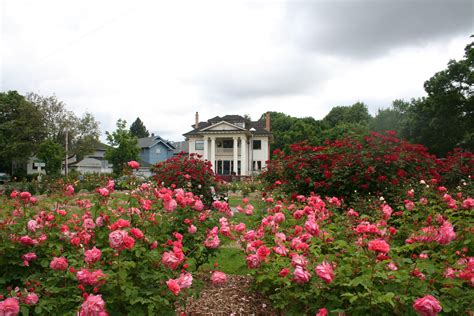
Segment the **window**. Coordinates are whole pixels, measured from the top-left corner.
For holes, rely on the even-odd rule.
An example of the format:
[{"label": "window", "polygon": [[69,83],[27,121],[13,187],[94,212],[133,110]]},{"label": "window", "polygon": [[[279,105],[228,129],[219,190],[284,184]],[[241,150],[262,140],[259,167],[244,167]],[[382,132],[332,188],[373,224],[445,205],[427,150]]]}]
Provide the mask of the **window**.
[{"label": "window", "polygon": [[261,171],[262,167],[262,161],[253,161],[253,171]]},{"label": "window", "polygon": [[204,148],[204,141],[202,140],[198,140],[196,141],[195,142],[195,150],[203,150]]},{"label": "window", "polygon": [[161,152],[160,148],[156,148],[156,153],[158,154],[162,153]]},{"label": "window", "polygon": [[253,140],[253,149],[256,150],[261,150],[261,140]]},{"label": "window", "polygon": [[233,148],[233,140],[223,140],[223,148]]}]

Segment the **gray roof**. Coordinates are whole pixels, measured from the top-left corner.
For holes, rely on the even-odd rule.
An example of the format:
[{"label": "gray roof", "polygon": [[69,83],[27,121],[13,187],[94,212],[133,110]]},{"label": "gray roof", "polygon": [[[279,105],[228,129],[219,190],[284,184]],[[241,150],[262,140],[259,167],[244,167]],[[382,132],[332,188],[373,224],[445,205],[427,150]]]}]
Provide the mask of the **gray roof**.
[{"label": "gray roof", "polygon": [[196,128],[182,135],[184,136],[195,135],[199,135],[202,130],[208,127],[223,121],[233,124],[241,122],[245,122],[245,130],[249,130],[253,127],[256,131],[252,134],[261,135],[266,135],[271,136],[272,134],[271,132],[266,130],[265,127],[266,123],[265,120],[253,121],[247,121],[244,117],[237,115],[227,115],[223,117],[215,116],[217,117],[212,118],[205,122],[199,122],[199,127],[197,130]]},{"label": "gray roof", "polygon": [[175,154],[177,154],[181,152],[185,152],[188,153],[189,151],[189,143],[186,141],[181,141],[177,142],[173,142],[173,146],[174,145],[176,149],[172,152]]},{"label": "gray roof", "polygon": [[141,148],[149,148],[156,144],[160,142],[162,143],[171,150],[175,150],[175,146],[170,142],[161,138],[162,137],[156,136],[150,136],[152,137],[140,138],[138,140],[138,146]]}]

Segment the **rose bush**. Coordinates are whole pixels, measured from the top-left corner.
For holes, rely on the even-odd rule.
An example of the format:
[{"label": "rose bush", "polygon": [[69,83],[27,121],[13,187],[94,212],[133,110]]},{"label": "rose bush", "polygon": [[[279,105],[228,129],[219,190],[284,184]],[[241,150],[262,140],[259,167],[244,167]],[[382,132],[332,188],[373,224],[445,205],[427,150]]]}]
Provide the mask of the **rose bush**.
[{"label": "rose bush", "polygon": [[[175,303],[194,293],[192,271],[209,260],[220,244],[214,241],[231,237],[230,229],[219,231],[220,222],[227,223],[226,216],[230,215],[228,204],[221,202],[210,208],[205,208],[200,197],[182,189],[171,189],[146,183],[127,193],[115,192],[113,181],[108,181],[106,187],[101,187],[93,194],[77,196],[69,185],[61,197],[48,204],[37,199],[28,192],[14,192],[9,196],[1,196],[0,225],[0,314],[16,315],[20,309],[23,314],[49,314],[109,315],[126,314],[141,315],[174,314]],[[208,245],[208,238],[215,240]]]},{"label": "rose bush", "polygon": [[350,138],[326,142],[324,146],[310,146],[303,144],[291,145],[291,154],[285,154],[280,151],[276,151],[262,176],[269,190],[278,190],[285,194],[290,194],[294,197],[299,194],[307,195],[314,191],[323,196],[335,196],[347,199],[353,199],[361,195],[383,195],[388,201],[393,202],[397,200],[407,185],[413,185],[421,179],[434,179],[441,184],[447,184],[451,187],[458,185],[460,180],[468,181],[474,170],[474,155],[470,153],[464,153],[457,150],[452,153],[444,160],[438,159],[429,153],[425,147],[408,143],[395,137],[393,132],[388,131],[385,135],[373,132],[361,141]]},{"label": "rose bush", "polygon": [[354,315],[435,315],[441,311],[450,315],[459,315],[473,312],[471,304],[474,300],[474,249],[474,200],[460,192],[449,194],[445,187],[427,184],[422,181],[403,195],[402,203],[389,205],[385,200],[367,196],[363,206],[359,200],[359,209],[354,209],[345,202],[335,198],[322,198],[314,194],[309,196],[299,195],[293,200],[277,200],[267,195],[265,200],[269,206],[263,219],[241,231],[240,239],[245,252],[247,264],[255,277],[257,290],[269,296],[275,306],[292,315],[324,313]]},{"label": "rose bush", "polygon": [[155,173],[154,178],[158,184],[168,187],[183,188],[192,192],[200,197],[203,202],[208,205],[213,202],[213,196],[211,187],[214,187],[215,192],[218,193],[220,186],[220,182],[212,170],[210,162],[201,160],[201,156],[194,154],[189,155],[185,153],[181,153],[163,162],[161,162],[152,167],[152,171]]}]

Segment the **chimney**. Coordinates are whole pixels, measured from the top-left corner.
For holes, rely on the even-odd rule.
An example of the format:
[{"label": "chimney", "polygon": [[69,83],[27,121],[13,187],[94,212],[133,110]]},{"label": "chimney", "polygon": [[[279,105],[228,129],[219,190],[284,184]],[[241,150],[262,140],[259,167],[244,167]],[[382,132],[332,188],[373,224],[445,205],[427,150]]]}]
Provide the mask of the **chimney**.
[{"label": "chimney", "polygon": [[199,116],[198,112],[196,112],[195,117],[195,123],[194,128],[197,129],[199,128]]},{"label": "chimney", "polygon": [[154,137],[156,135],[153,133],[151,133],[151,137]]},{"label": "chimney", "polygon": [[270,129],[270,112],[266,112],[265,117],[265,129],[268,131],[270,131],[271,127]]}]

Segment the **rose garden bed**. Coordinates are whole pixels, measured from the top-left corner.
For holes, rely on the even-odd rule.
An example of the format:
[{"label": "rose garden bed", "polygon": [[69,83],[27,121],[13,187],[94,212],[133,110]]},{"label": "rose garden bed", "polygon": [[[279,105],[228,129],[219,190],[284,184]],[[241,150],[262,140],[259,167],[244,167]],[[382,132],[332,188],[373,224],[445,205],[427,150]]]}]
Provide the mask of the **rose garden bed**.
[{"label": "rose garden bed", "polygon": [[[162,166],[164,173],[184,172],[182,187],[166,183],[166,176],[155,183],[130,184],[129,191],[115,192],[113,180],[101,184],[94,193],[76,195],[74,185],[70,184],[40,200],[28,192],[15,191],[1,197],[0,222],[0,268],[0,315],[39,314],[119,315],[123,314],[146,315],[185,313],[199,315],[212,314],[243,314],[328,315],[435,315],[439,313],[454,315],[472,313],[474,277],[473,236],[474,201],[469,195],[473,186],[468,178],[457,188],[448,189],[440,184],[439,179],[424,179],[410,182],[391,191],[390,202],[386,201],[381,192],[347,199],[341,197],[295,194],[286,195],[277,182],[271,192],[262,192],[259,199],[233,199],[233,207],[222,201],[211,202],[192,192],[195,186],[200,190],[208,185],[198,173],[187,174],[194,162],[184,159],[185,168]],[[210,172],[206,164],[202,169]]]}]

